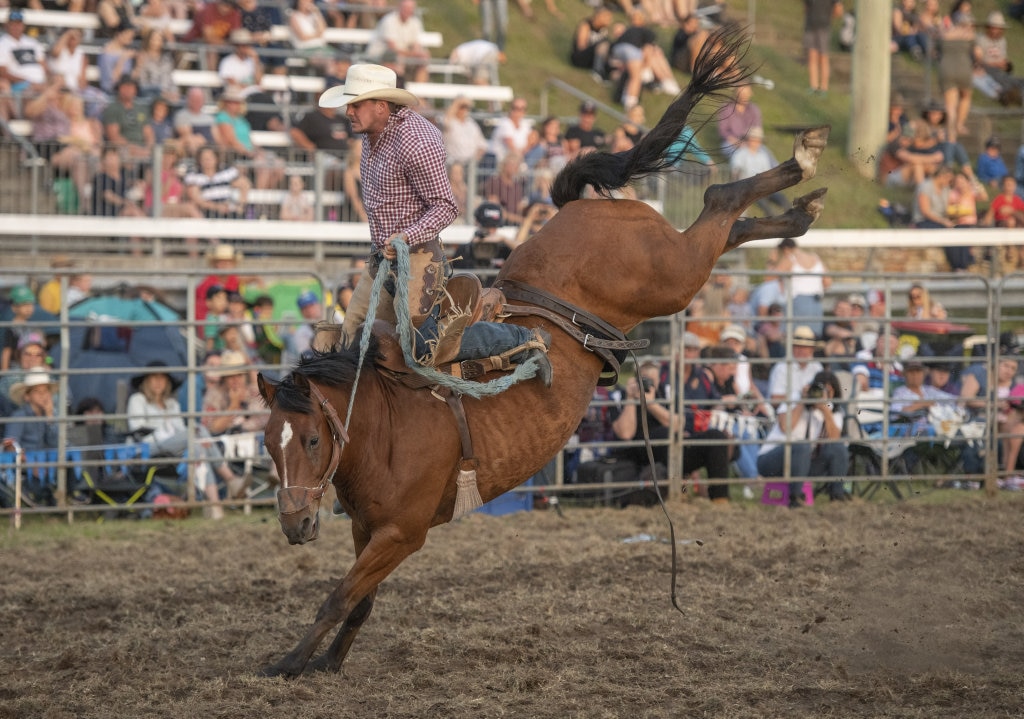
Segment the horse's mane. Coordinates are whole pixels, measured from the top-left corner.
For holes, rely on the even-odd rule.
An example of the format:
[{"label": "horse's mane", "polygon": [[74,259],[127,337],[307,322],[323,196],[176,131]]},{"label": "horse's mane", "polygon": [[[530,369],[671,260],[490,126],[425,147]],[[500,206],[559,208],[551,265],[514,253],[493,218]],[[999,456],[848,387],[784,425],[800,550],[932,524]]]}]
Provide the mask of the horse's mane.
[{"label": "horse's mane", "polygon": [[[312,409],[308,387],[295,381],[294,376],[299,375],[316,383],[334,387],[352,384],[359,368],[360,342],[361,331],[348,347],[337,347],[322,351],[312,350],[301,358],[291,374],[286,377],[277,384],[274,402],[281,410],[300,413],[309,413]],[[371,335],[367,352],[363,362],[362,372],[372,371],[379,349],[378,341]]]},{"label": "horse's mane", "polygon": [[736,25],[721,28],[712,33],[703,46],[695,62],[691,81],[685,90],[667,109],[657,124],[631,149],[615,153],[603,152],[588,153],[567,164],[554,179],[551,193],[554,204],[559,208],[581,197],[583,190],[589,185],[594,187],[598,194],[608,197],[612,191],[623,187],[635,179],[664,171],[673,165],[675,157],[666,157],[666,151],[679,136],[695,106],[707,96],[722,96],[724,91],[745,83],[752,73],[742,63],[749,41],[744,30]]}]

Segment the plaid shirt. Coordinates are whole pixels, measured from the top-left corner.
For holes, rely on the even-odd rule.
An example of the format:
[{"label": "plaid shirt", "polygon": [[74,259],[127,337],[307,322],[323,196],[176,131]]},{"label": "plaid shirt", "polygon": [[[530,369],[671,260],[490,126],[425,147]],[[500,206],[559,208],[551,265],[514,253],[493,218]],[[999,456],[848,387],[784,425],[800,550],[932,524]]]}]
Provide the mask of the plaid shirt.
[{"label": "plaid shirt", "polygon": [[432,240],[457,217],[458,212],[446,171],[446,155],[440,131],[428,120],[408,108],[403,108],[389,118],[387,125],[373,145],[365,135],[360,167],[364,205],[368,215],[372,242],[375,248],[383,248],[394,233],[405,232],[411,247]]}]

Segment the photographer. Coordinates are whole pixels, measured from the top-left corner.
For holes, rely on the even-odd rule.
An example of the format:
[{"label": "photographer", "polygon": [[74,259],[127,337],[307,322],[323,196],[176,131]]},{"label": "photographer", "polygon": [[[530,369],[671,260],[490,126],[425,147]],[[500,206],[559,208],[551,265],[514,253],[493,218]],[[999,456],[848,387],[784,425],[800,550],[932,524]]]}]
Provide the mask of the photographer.
[{"label": "photographer", "polygon": [[[834,403],[835,398],[841,398],[841,386],[833,372],[821,371],[802,389],[800,400],[779,405],[777,419],[758,455],[757,466],[759,474],[764,477],[785,477],[785,446],[788,441],[792,441],[791,449],[789,507],[797,507],[802,505],[801,487],[803,478],[812,476],[843,477],[847,474],[849,462],[846,444],[838,441],[842,435],[843,413]],[[825,483],[831,500],[849,500],[841,481]]]},{"label": "photographer", "polygon": [[[471,242],[455,248],[456,258],[451,263],[454,268],[473,271],[488,269],[499,269],[516,245],[515,240],[498,231],[505,223],[505,214],[500,204],[484,201],[477,208],[473,215],[477,225]],[[494,275],[484,278],[486,284],[490,284]]]},{"label": "photographer", "polygon": [[[666,405],[657,403],[657,399],[668,396],[668,386],[657,386],[662,369],[652,362],[642,365],[639,372],[640,379],[630,379],[626,387],[626,398],[637,402],[642,391],[647,399],[648,423],[652,440],[669,438],[670,428],[682,426],[684,439],[694,442],[684,441],[682,476],[689,476],[702,468],[706,469],[708,480],[729,479],[730,447],[721,442],[729,437],[725,432],[709,427],[711,411],[708,401],[720,400],[710,371],[700,363],[700,341],[692,332],[686,332],[684,339],[684,360],[687,374],[684,380],[684,395],[688,403],[682,417],[672,414]],[[642,440],[643,436],[639,403],[632,406],[625,405],[613,409],[612,430],[617,438],[623,440]],[[708,484],[707,497],[717,504],[729,502],[729,484]],[[618,455],[631,459],[641,467],[647,463],[645,447],[640,446],[614,451]],[[668,448],[663,445],[654,448],[655,460],[667,468]],[[704,444],[702,439],[714,443]]]}]

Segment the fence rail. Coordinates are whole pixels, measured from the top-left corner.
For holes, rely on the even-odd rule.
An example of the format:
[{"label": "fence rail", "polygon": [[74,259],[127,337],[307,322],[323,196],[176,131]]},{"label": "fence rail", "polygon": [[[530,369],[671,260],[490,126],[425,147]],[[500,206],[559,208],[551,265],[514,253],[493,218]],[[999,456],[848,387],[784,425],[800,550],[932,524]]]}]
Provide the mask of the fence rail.
[{"label": "fence rail", "polygon": [[[861,291],[871,288],[886,298],[886,313],[875,318],[883,331],[904,319],[906,287],[915,282],[942,288],[932,294],[949,308],[951,314],[939,328],[961,326],[960,335],[917,333],[945,352],[945,359],[965,367],[969,360],[963,349],[977,343],[984,351],[973,360],[983,364],[988,377],[995,379],[1001,354],[992,341],[978,343],[977,337],[996,338],[1006,331],[1019,335],[1024,325],[1024,274],[1001,278],[963,277],[952,287],[942,275],[889,275],[859,279]],[[976,415],[983,423],[981,433],[971,437],[947,435],[920,440],[935,445],[950,441],[976,443],[984,468],[969,474],[959,470],[922,476],[908,472],[906,466],[897,464],[895,450],[904,450],[911,440],[891,433],[889,386],[876,403],[881,431],[876,438],[859,438],[855,441],[876,457],[872,474],[852,474],[844,480],[867,487],[885,486],[897,492],[904,482],[973,481],[995,489],[998,480],[1012,472],[1012,468],[999,470],[999,444],[1015,437],[998,430],[999,401],[992,381]],[[170,324],[189,336],[187,361],[177,368],[186,378],[183,418],[192,427],[203,417],[197,383],[202,372],[201,351],[194,329],[203,322],[195,319],[195,304],[189,299],[182,320]],[[667,363],[670,377],[681,377],[679,360],[672,348],[678,347],[682,333],[693,326],[694,318],[680,316],[650,320],[632,334],[653,338],[654,355],[642,359]],[[61,317],[51,322],[48,331],[60,333],[59,360],[52,368],[65,398],[70,377],[92,377],[107,372],[136,373],[138,366],[73,369],[70,363],[69,331],[89,322],[71,319],[63,307]],[[52,462],[58,471],[57,507],[22,508],[20,512],[67,512],[69,519],[79,512],[97,511],[95,506],[81,507],[68,500],[67,476],[77,469],[67,458],[67,429],[82,418],[71,415],[67,406],[58,406],[62,450]],[[636,481],[596,485],[575,483],[571,474],[566,474],[562,454],[556,462],[550,480],[534,483],[533,490],[551,493],[571,493],[635,489]],[[580,442],[572,439],[565,451],[572,453],[582,449],[599,456],[605,449],[635,446],[636,442]],[[678,432],[657,444],[668,447],[670,467],[680,467],[687,442]],[[958,292],[987,297],[983,313],[958,314]],[[183,272],[176,275],[186,286],[189,298],[205,273]],[[749,271],[722,271],[736,284],[750,284],[759,276]],[[790,329],[812,318],[798,316],[790,306],[783,322]],[[685,478],[672,470],[665,481],[678,494]],[[124,281],[123,271],[97,270],[99,279]],[[731,447],[760,443],[758,436],[727,439]],[[685,398],[675,395],[663,400],[672,412],[679,412]],[[782,360],[752,359],[752,367],[766,369],[772,361],[793,362],[790,352]],[[0,283],[22,276],[17,268],[5,268],[0,274]],[[128,330],[162,323],[119,321],[115,324]],[[122,410],[109,413],[108,420],[121,423],[128,418]],[[855,278],[838,273],[836,279],[848,286],[856,286]],[[723,315],[701,318],[702,322],[721,323],[731,319]],[[201,458],[191,452],[188,461],[191,475]],[[830,360],[846,364],[855,358],[840,355]],[[321,287],[329,287],[333,278],[316,278]],[[751,478],[722,480],[734,484],[751,483]],[[900,357],[882,356],[881,362],[899,361]],[[849,398],[842,402],[850,412],[855,412]],[[0,322],[1,332],[11,322]],[[792,445],[806,441],[797,438]],[[194,491],[187,499],[195,500]]]}]

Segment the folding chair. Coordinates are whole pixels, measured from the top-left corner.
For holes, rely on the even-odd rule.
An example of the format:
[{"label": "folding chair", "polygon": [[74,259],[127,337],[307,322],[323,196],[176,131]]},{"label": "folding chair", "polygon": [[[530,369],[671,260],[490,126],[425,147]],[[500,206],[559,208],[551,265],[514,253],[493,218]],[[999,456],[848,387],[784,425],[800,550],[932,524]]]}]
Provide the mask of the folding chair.
[{"label": "folding chair", "polygon": [[[147,443],[112,445],[93,448],[80,448],[75,450],[81,463],[80,472],[76,473],[81,479],[79,489],[91,495],[94,500],[116,507],[129,507],[144,497],[152,485],[156,468],[135,463],[150,458],[150,448]],[[89,453],[100,455],[99,464],[93,464],[85,457]]]},{"label": "folding chair", "polygon": [[849,437],[850,475],[878,476],[879,480],[866,483],[859,493],[863,498],[870,498],[885,484],[897,499],[903,499],[903,493],[895,480],[883,477],[883,457],[887,463],[889,475],[910,475],[905,453],[917,444],[917,440],[910,435],[911,424],[895,421],[888,423],[888,437],[882,436],[888,407],[881,389],[874,389],[858,392],[855,385],[848,406],[847,433]]},{"label": "folding chair", "polygon": [[[242,476],[254,476],[254,467],[263,465],[267,457],[264,441],[264,432],[246,432],[221,435],[216,438],[221,445],[224,458],[233,465],[240,465]],[[254,482],[246,491],[246,499],[251,499],[268,490],[276,484],[271,474],[267,473],[262,476],[258,482]],[[251,505],[247,502],[244,509],[245,514],[251,513]]]}]

